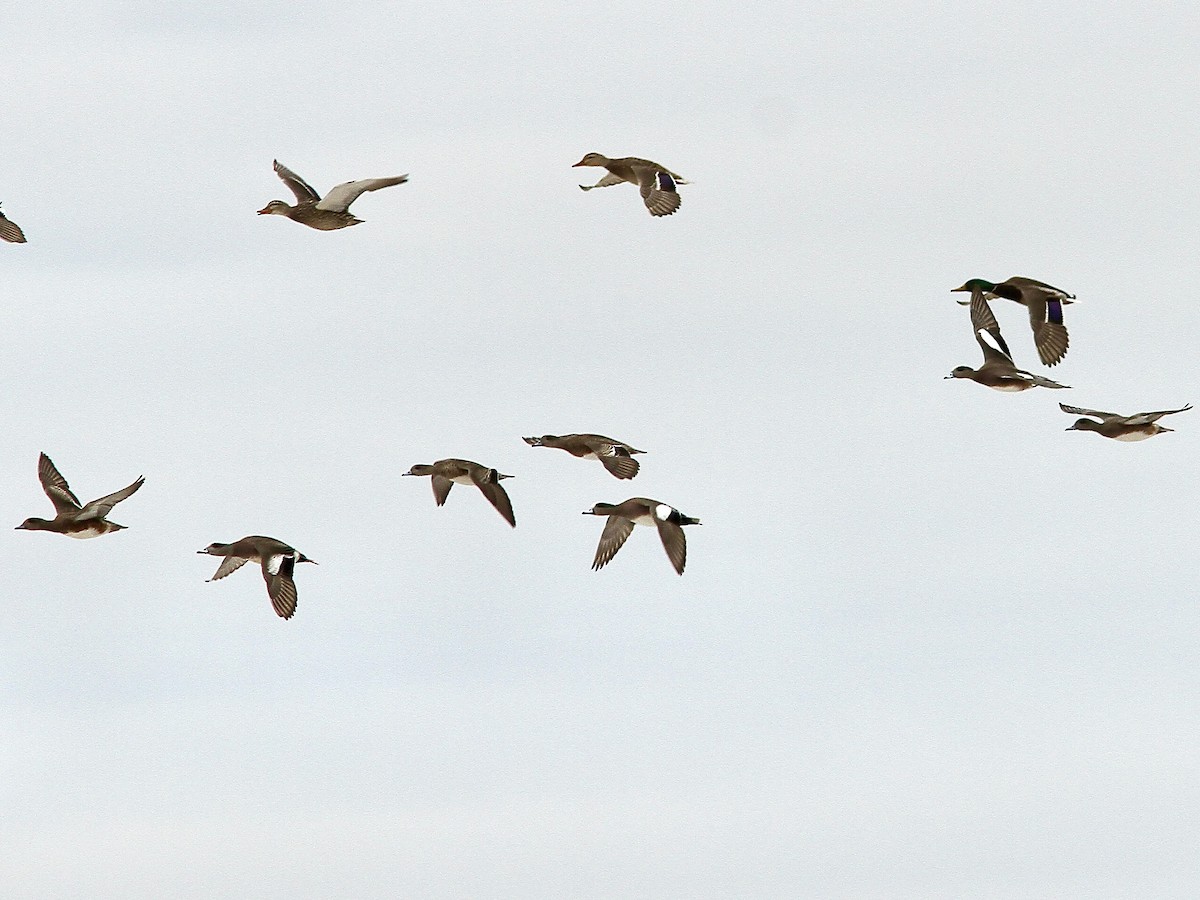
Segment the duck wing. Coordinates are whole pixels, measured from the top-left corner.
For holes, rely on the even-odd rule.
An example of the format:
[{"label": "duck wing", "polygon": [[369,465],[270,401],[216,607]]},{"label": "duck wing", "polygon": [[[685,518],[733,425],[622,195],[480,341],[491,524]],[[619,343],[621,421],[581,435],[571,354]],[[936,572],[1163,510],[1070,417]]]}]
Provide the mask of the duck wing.
[{"label": "duck wing", "polygon": [[273,164],[274,171],[293,193],[299,203],[317,202],[321,199],[319,194],[305,181],[285,166],[275,160]]},{"label": "duck wing", "polygon": [[233,556],[226,556],[222,561],[214,575],[208,581],[214,581],[222,579],[237,570],[242,566],[249,561],[248,558]]},{"label": "duck wing", "polygon": [[639,470],[639,463],[630,457],[629,453],[625,446],[612,441],[595,438],[584,438],[583,442],[597,457],[602,463],[608,472],[619,479],[626,480],[634,478]]},{"label": "duck wing", "polygon": [[281,618],[289,619],[294,615],[297,604],[297,591],[292,577],[295,563],[295,553],[285,553],[262,557],[262,567],[263,575],[274,610]]},{"label": "duck wing", "polygon": [[1126,424],[1137,425],[1153,423],[1163,416],[1177,413],[1191,409],[1191,403],[1180,409],[1138,413],[1127,418]]},{"label": "duck wing", "polygon": [[637,169],[638,181],[642,198],[647,208],[653,216],[664,216],[673,214],[680,208],[681,199],[676,189],[676,183],[670,172],[660,168],[643,167]]},{"label": "duck wing", "polygon": [[633,479],[638,473],[640,468],[639,463],[622,452],[609,455],[602,455],[598,457],[608,472],[618,479],[625,480]]},{"label": "duck wing", "polygon": [[605,174],[595,185],[579,185],[582,191],[587,191],[597,188],[612,186],[624,183],[625,179],[610,172]]},{"label": "duck wing", "polygon": [[103,519],[110,513],[115,505],[135,493],[144,483],[144,477],[139,477],[134,483],[118,491],[92,501],[85,506],[79,515],[80,519],[93,518]]},{"label": "duck wing", "polygon": [[441,475],[435,474],[431,476],[431,482],[436,504],[439,507],[444,505],[453,485],[451,480]]},{"label": "duck wing", "polygon": [[66,513],[77,513],[81,508],[81,504],[70,489],[67,482],[57,469],[49,457],[44,452],[39,455],[38,475],[44,491],[53,504],[58,515]]},{"label": "duck wing", "polygon": [[597,571],[605,566],[616,554],[626,541],[635,527],[633,521],[619,516],[609,516],[599,541],[592,565],[592,570]]},{"label": "duck wing", "polygon": [[1063,321],[1062,299],[1051,299],[1035,294],[1033,296],[1025,295],[1030,321],[1036,347],[1042,363],[1050,367],[1061,361],[1067,352],[1069,344],[1069,336]]},{"label": "duck wing", "polygon": [[515,517],[509,496],[502,486],[498,481],[473,479],[483,494],[502,516],[512,527],[516,527]]},{"label": "duck wing", "polygon": [[1061,410],[1069,414],[1096,417],[1104,421],[1121,420],[1126,419],[1119,414],[1082,408],[1060,403],[1059,405]]},{"label": "duck wing", "polygon": [[0,213],[0,238],[8,242],[19,243],[25,243],[26,239],[20,227]]},{"label": "duck wing", "polygon": [[976,338],[984,348],[985,360],[990,360],[989,350],[996,351],[980,339],[978,332],[982,330],[990,334],[1007,362],[1012,363],[1011,353],[1002,335],[997,321],[983,292],[977,289],[972,290],[970,304],[970,315],[973,328],[976,334]]},{"label": "duck wing", "polygon": [[674,522],[656,517],[655,520],[663,546],[673,566],[679,575],[683,574],[686,561],[686,538],[682,527]]},{"label": "duck wing", "polygon": [[339,212],[345,212],[351,204],[363,193],[373,191],[387,187],[404,183],[408,180],[408,174],[394,177],[367,179],[342,183],[336,186],[329,191],[325,198],[320,200],[316,205],[317,209]]}]

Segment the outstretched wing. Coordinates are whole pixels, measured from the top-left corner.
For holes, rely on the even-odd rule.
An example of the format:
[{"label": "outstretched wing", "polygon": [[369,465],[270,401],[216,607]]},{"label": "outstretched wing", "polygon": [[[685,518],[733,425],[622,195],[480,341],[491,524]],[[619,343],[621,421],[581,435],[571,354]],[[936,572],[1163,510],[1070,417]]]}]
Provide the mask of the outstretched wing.
[{"label": "outstretched wing", "polygon": [[605,566],[616,554],[628,538],[634,528],[634,524],[631,520],[618,516],[609,516],[601,536],[592,565],[592,570],[597,571]]},{"label": "outstretched wing", "polygon": [[630,457],[625,447],[609,441],[585,438],[584,442],[587,447],[592,450],[608,471],[618,479],[627,480],[636,476],[639,470],[639,463]]},{"label": "outstretched wing", "polygon": [[515,517],[510,499],[502,486],[498,481],[475,481],[477,485],[483,494],[502,516],[512,527],[516,527]]},{"label": "outstretched wing", "polygon": [[612,186],[624,183],[624,179],[611,173],[606,173],[595,185],[580,185],[581,190],[587,191],[597,188]]},{"label": "outstretched wing", "polygon": [[238,569],[248,561],[246,557],[228,556],[223,559],[214,575],[209,581],[214,581],[222,579]]},{"label": "outstretched wing", "polygon": [[674,214],[680,207],[681,200],[676,188],[676,183],[669,172],[659,169],[643,168],[638,170],[639,184],[641,195],[647,208],[653,216],[662,216]]},{"label": "outstretched wing", "polygon": [[288,620],[294,615],[297,604],[297,593],[293,579],[295,557],[293,553],[269,555],[262,558],[262,570],[269,597],[278,616]]},{"label": "outstretched wing", "polygon": [[1122,419],[1123,417],[1115,413],[1086,409],[1060,403],[1059,405],[1061,410],[1069,414],[1085,416],[1093,416],[1105,420]]},{"label": "outstretched wing", "polygon": [[103,519],[110,513],[116,504],[126,499],[138,490],[144,482],[144,477],[140,477],[134,483],[118,491],[92,501],[83,508],[79,518],[96,518]]},{"label": "outstretched wing", "polygon": [[306,182],[285,166],[275,160],[273,166],[275,172],[294,194],[299,203],[320,201],[320,195]]},{"label": "outstretched wing", "polygon": [[78,512],[81,508],[81,504],[71,491],[66,480],[59,472],[48,456],[43,451],[39,457],[38,473],[43,489],[53,504],[57,514]]},{"label": "outstretched wing", "polygon": [[26,239],[20,227],[0,213],[0,238],[8,242],[19,243],[25,243]]},{"label": "outstretched wing", "polygon": [[1132,416],[1127,419],[1127,424],[1136,425],[1153,423],[1163,416],[1177,413],[1191,409],[1191,403],[1180,409],[1138,413]]},{"label": "outstretched wing", "polygon": [[1002,335],[997,321],[983,292],[977,289],[971,291],[970,310],[971,322],[977,338],[984,350],[985,359],[990,359],[989,351],[996,352],[978,337],[979,330],[987,331],[992,337],[1008,362],[1012,361],[1011,353]]},{"label": "outstretched wing", "polygon": [[373,191],[387,187],[404,183],[408,180],[408,175],[391,177],[359,180],[340,184],[331,189],[324,199],[320,200],[316,205],[318,209],[341,212],[345,212],[350,205],[363,193]]},{"label": "outstretched wing", "polygon": [[676,523],[655,517],[656,524],[663,546],[673,566],[679,575],[683,574],[686,561],[686,540],[683,529]]},{"label": "outstretched wing", "polygon": [[431,478],[431,482],[436,504],[439,507],[445,504],[447,498],[453,485],[451,480],[435,473]]},{"label": "outstretched wing", "polygon": [[1063,321],[1062,301],[1058,299],[1044,299],[1040,297],[1031,297],[1027,303],[1031,325],[1037,350],[1042,363],[1050,367],[1061,361],[1066,354],[1069,344],[1069,336]]}]

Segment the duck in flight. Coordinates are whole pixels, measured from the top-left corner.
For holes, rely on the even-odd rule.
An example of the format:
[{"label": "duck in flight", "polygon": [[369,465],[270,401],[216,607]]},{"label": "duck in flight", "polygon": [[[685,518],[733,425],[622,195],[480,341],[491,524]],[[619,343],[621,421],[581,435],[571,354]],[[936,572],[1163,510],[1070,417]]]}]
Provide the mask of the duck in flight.
[{"label": "duck in flight", "polygon": [[598,434],[569,434],[560,436],[554,435],[543,435],[539,437],[523,437],[524,441],[532,447],[547,447],[565,450],[575,457],[599,460],[610,474],[619,479],[633,479],[639,472],[639,463],[631,456],[645,452],[634,448],[630,445]]},{"label": "duck in flight", "polygon": [[415,465],[403,475],[420,476],[430,476],[436,506],[444,505],[454,483],[476,486],[510,525],[516,527],[515,517],[510,500],[500,481],[514,476],[500,473],[496,470],[468,460],[450,458],[437,461],[431,465],[423,464]]},{"label": "duck in flight", "polygon": [[672,215],[679,209],[681,202],[676,185],[689,183],[679,175],[652,161],[633,157],[610,159],[602,154],[590,152],[572,167],[604,167],[608,173],[593,185],[579,185],[583,191],[625,183],[638,185],[643,200],[652,217]]},{"label": "duck in flight", "polygon": [[213,543],[197,553],[224,557],[210,582],[224,578],[248,562],[254,561],[260,563],[269,598],[277,615],[284,619],[290,619],[295,613],[297,605],[297,591],[293,579],[294,566],[298,563],[317,563],[283,542],[270,537],[254,535],[245,537],[232,543]]},{"label": "duck in flight", "polygon": [[361,194],[404,183],[408,180],[408,175],[345,182],[332,188],[323,199],[308,183],[276,160],[273,164],[274,171],[296,196],[297,204],[292,206],[281,200],[272,200],[263,208],[257,211],[259,215],[281,215],[315,229],[325,231],[336,230],[358,224],[364,221],[349,212],[348,208]]},{"label": "duck in flight", "polygon": [[655,526],[667,555],[677,573],[682,576],[686,562],[686,540],[682,526],[702,524],[700,520],[683,515],[680,511],[664,503],[646,498],[635,497],[618,504],[597,503],[591,510],[585,510],[582,514],[607,517],[592,565],[594,571],[601,569],[615,556],[633,531],[635,525]]},{"label": "duck in flight", "polygon": [[49,457],[44,452],[39,455],[38,476],[44,491],[54,505],[56,516],[51,520],[34,517],[27,518],[16,530],[48,531],[79,539],[89,539],[127,528],[106,519],[116,505],[129,497],[144,484],[144,477],[140,477],[130,485],[118,491],[82,505]]},{"label": "duck in flight", "polygon": [[972,300],[958,302],[964,305],[973,303],[975,295],[979,294],[988,299],[998,297],[1020,303],[1027,307],[1036,348],[1042,363],[1053,367],[1065,357],[1069,344],[1069,336],[1063,321],[1063,307],[1073,302],[1076,296],[1055,287],[1033,279],[1015,276],[1000,283],[992,283],[982,279],[971,279],[951,292],[971,292]]},{"label": "duck in flight", "polygon": [[1138,413],[1130,416],[1070,406],[1060,403],[1060,408],[1068,414],[1097,417],[1099,422],[1089,418],[1081,418],[1064,430],[1094,431],[1108,438],[1125,442],[1131,442],[1145,440],[1160,433],[1175,430],[1157,424],[1157,420],[1164,416],[1185,411],[1192,408],[1190,404],[1180,409]]},{"label": "duck in flight", "polygon": [[[973,291],[970,306],[970,316],[974,336],[984,355],[984,364],[977,369],[966,366],[957,366],[947,378],[966,378],[995,390],[1006,392],[1017,392],[1036,387],[1062,389],[1070,387],[1018,368],[1013,363],[1010,352],[982,291]],[[991,344],[983,338],[985,334],[993,340]]]}]

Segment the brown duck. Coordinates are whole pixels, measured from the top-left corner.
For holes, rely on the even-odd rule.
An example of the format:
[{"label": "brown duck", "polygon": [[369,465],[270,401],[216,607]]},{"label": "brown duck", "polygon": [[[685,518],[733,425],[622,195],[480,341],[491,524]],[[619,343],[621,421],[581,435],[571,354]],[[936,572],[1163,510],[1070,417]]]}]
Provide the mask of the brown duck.
[{"label": "brown duck", "polygon": [[407,175],[347,182],[334,187],[323,198],[306,182],[276,160],[273,164],[274,170],[295,195],[298,202],[294,207],[281,200],[272,200],[263,208],[258,211],[259,215],[281,215],[318,230],[336,230],[358,224],[364,221],[349,213],[348,208],[362,193],[404,183],[409,179]]},{"label": "brown duck", "polygon": [[[970,305],[970,316],[974,336],[984,356],[984,364],[977,369],[966,366],[957,366],[947,378],[960,378],[969,379],[995,390],[1005,392],[1018,392],[1037,387],[1064,389],[1070,387],[1038,375],[1016,368],[997,322],[982,291],[973,289]],[[984,340],[985,333],[991,337],[994,345]]]},{"label": "brown duck", "polygon": [[260,563],[269,598],[277,615],[288,620],[294,615],[297,605],[297,591],[292,577],[296,563],[317,563],[280,540],[265,536],[251,535],[229,544],[213,543],[196,553],[225,557],[209,582],[224,578],[248,562],[255,561]]},{"label": "brown duck", "polygon": [[619,504],[598,503],[590,510],[582,511],[586,515],[604,516],[608,518],[600,539],[591,569],[598,570],[605,566],[618,552],[634,529],[635,525],[653,526],[657,529],[664,548],[676,572],[682,576],[686,563],[686,540],[682,526],[701,524],[700,520],[683,515],[679,510],[658,501],[645,498],[631,498]]},{"label": "brown duck", "polygon": [[496,470],[468,460],[450,458],[436,461],[433,465],[421,464],[412,466],[410,471],[401,474],[415,476],[430,476],[436,505],[444,505],[454,483],[476,486],[510,525],[516,527],[515,517],[509,497],[499,482],[513,476],[500,473]]},{"label": "brown duck", "polygon": [[1092,416],[1102,420],[1098,422],[1088,418],[1081,418],[1064,430],[1094,431],[1108,438],[1125,442],[1133,442],[1147,439],[1161,433],[1175,430],[1157,424],[1157,420],[1164,416],[1190,410],[1191,404],[1179,409],[1139,413],[1129,416],[1071,406],[1060,403],[1060,408],[1066,413],[1083,416]]},{"label": "brown duck", "polygon": [[639,464],[631,455],[644,453],[625,443],[597,434],[569,434],[560,436],[546,435],[522,438],[526,443],[534,447],[547,447],[565,450],[575,457],[589,459],[598,459],[610,473],[619,479],[632,479],[638,474]]},{"label": "brown duck", "polygon": [[592,152],[585,155],[574,167],[605,167],[608,173],[593,185],[579,185],[583,191],[625,183],[638,185],[643,200],[652,217],[672,215],[679,209],[682,201],[675,186],[689,182],[654,161],[631,157],[611,159],[601,154]]},{"label": "brown duck", "polygon": [[106,519],[116,504],[128,498],[142,486],[144,478],[140,477],[130,485],[116,492],[94,500],[85,505],[80,503],[49,457],[44,452],[39,455],[38,476],[44,491],[54,505],[56,515],[53,521],[35,517],[28,518],[15,530],[35,530],[48,531],[79,539],[89,539],[127,528]]}]

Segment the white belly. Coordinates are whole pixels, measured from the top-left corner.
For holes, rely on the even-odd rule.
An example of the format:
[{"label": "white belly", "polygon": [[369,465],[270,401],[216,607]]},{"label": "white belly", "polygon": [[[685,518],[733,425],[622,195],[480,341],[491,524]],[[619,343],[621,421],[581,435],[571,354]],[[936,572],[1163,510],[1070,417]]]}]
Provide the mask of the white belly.
[{"label": "white belly", "polygon": [[1019,392],[1027,389],[1028,384],[1021,382],[1012,382],[999,385],[988,385],[991,389],[1002,392]]},{"label": "white belly", "polygon": [[1134,442],[1144,440],[1153,436],[1153,434],[1139,431],[1122,434],[1114,437],[1113,439],[1124,442]]},{"label": "white belly", "polygon": [[464,474],[456,476],[450,479],[454,483],[466,485],[472,485],[474,482],[469,475]]},{"label": "white belly", "polygon": [[67,532],[66,535],[74,539],[89,539],[98,537],[105,533],[104,531],[94,528],[90,528],[86,530]]}]

